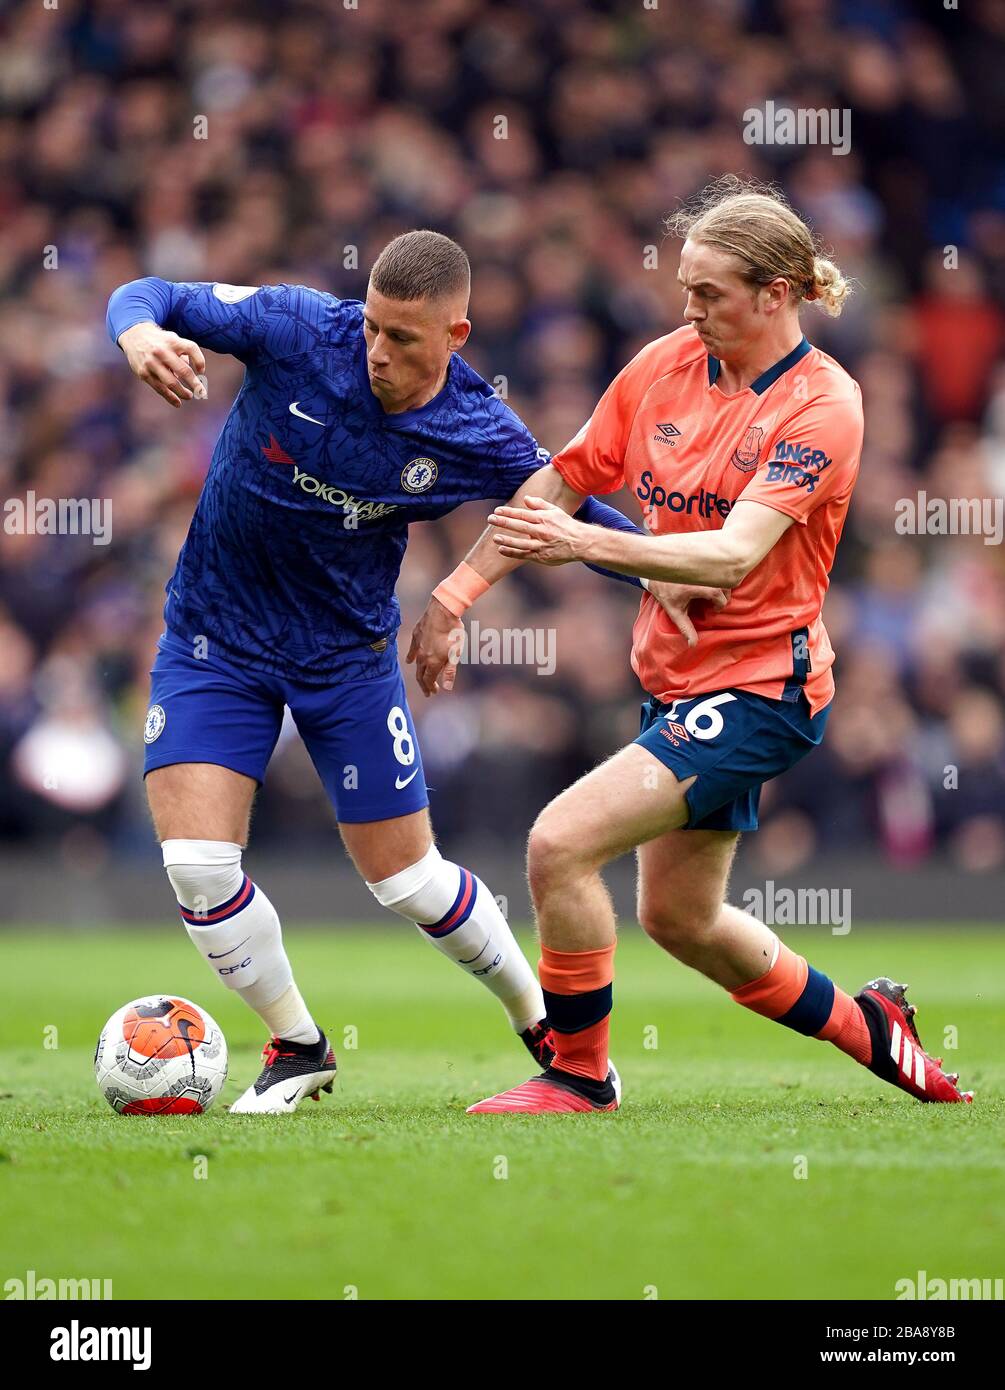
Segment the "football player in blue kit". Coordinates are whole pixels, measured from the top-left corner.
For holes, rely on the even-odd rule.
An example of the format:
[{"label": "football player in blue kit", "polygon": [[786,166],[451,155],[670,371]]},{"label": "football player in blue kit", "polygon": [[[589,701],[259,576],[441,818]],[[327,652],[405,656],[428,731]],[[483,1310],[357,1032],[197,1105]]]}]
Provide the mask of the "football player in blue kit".
[{"label": "football player in blue kit", "polygon": [[[231,1108],[231,1113],[290,1113],[307,1096],[331,1090],[335,1058],[294,981],[276,910],[242,867],[254,794],[262,781],[288,707],[335,810],[345,849],[379,903],[415,923],[433,945],[490,989],[540,1066],[553,1054],[541,990],[493,896],[473,872],[442,857],[433,840],[421,759],[397,658],[395,635],[401,618],[394,590],[411,522],[438,518],[471,499],[510,499],[551,465],[524,424],[458,354],[469,333],[470,268],[462,248],[437,232],[415,230],[391,241],[373,266],[365,304],[302,286],[247,286],[140,279],[116,289],[108,305],[108,329],[134,373],[174,407],[205,394],[203,348],[233,355],[245,365],[246,377],[217,441],[191,525],[169,584],[145,728],[145,785],[163,860],[189,936],[215,973],[257,1013],[271,1032],[260,1077]],[[589,498],[578,515],[585,521],[635,530],[622,514]],[[569,511],[581,500],[568,488]]]}]

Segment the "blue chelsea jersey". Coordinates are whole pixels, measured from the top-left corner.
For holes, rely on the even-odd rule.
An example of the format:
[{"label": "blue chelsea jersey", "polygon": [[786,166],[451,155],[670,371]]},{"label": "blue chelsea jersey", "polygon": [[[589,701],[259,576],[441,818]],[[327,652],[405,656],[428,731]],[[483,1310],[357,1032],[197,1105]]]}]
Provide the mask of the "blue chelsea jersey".
[{"label": "blue chelsea jersey", "polygon": [[381,638],[392,640],[401,620],[395,588],[411,522],[436,518],[471,500],[507,500],[549,457],[515,414],[458,354],[451,355],[446,383],[436,397],[416,410],[386,414],[368,382],[362,304],[298,285],[243,287],[204,283],[171,283],[151,277],[119,288],[110,300],[108,322],[113,340],[134,323],[151,319],[210,350],[232,354],[246,365],[245,380],[216,443],[208,474],[167,592],[164,616],[168,627],[187,639],[203,635],[229,655],[258,669],[301,681],[326,682],[353,665],[353,656]]}]

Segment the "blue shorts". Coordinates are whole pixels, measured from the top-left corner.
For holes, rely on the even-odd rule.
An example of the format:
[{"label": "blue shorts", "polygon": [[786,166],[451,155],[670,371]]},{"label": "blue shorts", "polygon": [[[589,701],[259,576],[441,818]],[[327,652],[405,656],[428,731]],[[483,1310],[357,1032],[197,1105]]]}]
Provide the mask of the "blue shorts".
[{"label": "blue shorts", "polygon": [[685,794],[690,813],[686,829],[751,831],[758,828],[757,810],[762,783],[784,772],[822,742],[830,705],[812,717],[806,696],[797,686],[789,686],[780,701],[738,689],[703,694],[665,704],[653,697],[642,706],[641,731],[637,741],[683,781],[695,775],[697,779]]},{"label": "blue shorts", "polygon": [[221,765],[262,783],[288,707],[340,822],[365,822],[407,815],[429,805],[418,743],[392,638],[383,652],[367,652],[366,677],[319,687],[262,673],[215,656],[195,656],[193,645],[169,630],[160,637],[151,677],[151,701],[144,730],[145,774],[166,764],[205,762]]}]

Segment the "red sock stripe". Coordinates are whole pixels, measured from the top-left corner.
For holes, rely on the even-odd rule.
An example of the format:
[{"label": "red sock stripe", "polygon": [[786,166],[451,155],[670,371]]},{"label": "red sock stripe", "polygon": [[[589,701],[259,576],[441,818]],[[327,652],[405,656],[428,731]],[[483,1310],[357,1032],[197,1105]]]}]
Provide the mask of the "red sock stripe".
[{"label": "red sock stripe", "polygon": [[233,897],[206,914],[199,914],[179,904],[179,910],[183,919],[188,923],[195,925],[215,924],[227,919],[243,909],[254,895],[254,884],[246,874],[241,887]]},{"label": "red sock stripe", "polygon": [[433,924],[418,924],[430,936],[440,937],[448,934],[466,921],[473,910],[477,889],[475,877],[465,868],[460,866],[460,877],[457,895],[453,904],[446,915]]}]

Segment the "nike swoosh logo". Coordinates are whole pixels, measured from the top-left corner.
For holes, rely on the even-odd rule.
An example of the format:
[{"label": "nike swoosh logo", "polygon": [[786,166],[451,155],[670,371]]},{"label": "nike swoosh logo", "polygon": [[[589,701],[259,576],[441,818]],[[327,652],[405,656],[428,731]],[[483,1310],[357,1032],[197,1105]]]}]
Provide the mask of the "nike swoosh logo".
[{"label": "nike swoosh logo", "polygon": [[297,1098],[300,1091],[296,1090],[288,1097],[284,1097],[284,1101],[288,1104],[293,1103]]},{"label": "nike swoosh logo", "polygon": [[297,417],[319,425],[324,428],[325,423],[298,410],[299,401],[295,401],[290,404],[289,409],[290,413]]},{"label": "nike swoosh logo", "polygon": [[191,1020],[184,1018],[180,1018],[177,1025],[189,1054],[193,1077],[194,1078],[196,1073],[195,1064],[195,1056],[193,1046],[188,1034],[192,1024]]},{"label": "nike swoosh logo", "polygon": [[238,949],[245,944],[250,938],[250,936],[225,952],[216,954],[209,952],[208,959],[220,959]]},{"label": "nike swoosh logo", "polygon": [[417,775],[418,769],[416,769],[413,773],[403,780],[400,777],[396,778],[395,785],[396,789],[402,789]]}]

